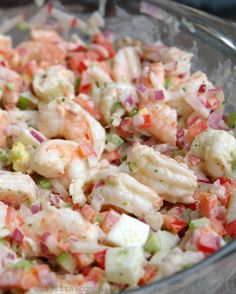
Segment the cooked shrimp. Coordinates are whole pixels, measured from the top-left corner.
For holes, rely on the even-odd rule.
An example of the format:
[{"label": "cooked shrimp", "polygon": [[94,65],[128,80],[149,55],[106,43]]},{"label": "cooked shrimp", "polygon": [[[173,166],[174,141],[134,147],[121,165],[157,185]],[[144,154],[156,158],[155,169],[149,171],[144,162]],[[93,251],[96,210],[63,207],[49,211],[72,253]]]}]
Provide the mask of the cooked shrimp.
[{"label": "cooked shrimp", "polygon": [[174,203],[179,202],[186,203],[190,203],[194,202],[193,194],[197,186],[197,178],[192,171],[185,165],[179,163],[173,159],[161,154],[158,152],[147,146],[136,144],[131,150],[128,155],[128,161],[132,163],[131,168],[132,174],[137,180],[146,185],[150,187],[162,196],[167,201]]},{"label": "cooked shrimp", "polygon": [[[47,210],[44,210],[32,215],[25,219],[25,223],[20,227],[27,239],[23,242],[22,247],[23,252],[32,256],[40,256],[39,240],[45,233],[49,236],[45,241],[47,245],[50,252],[58,255],[60,252],[60,245],[64,245],[65,242],[71,237],[84,241],[95,243],[97,243],[98,239],[98,228],[87,221],[82,216],[78,211],[74,211],[68,208],[64,208],[58,209],[51,207]],[[30,243],[32,245],[29,251],[28,251]]]},{"label": "cooked shrimp", "polygon": [[105,177],[101,179],[105,184],[93,189],[92,196],[92,200],[91,205],[93,206],[97,200],[95,198],[99,196],[103,198],[103,205],[113,205],[118,207],[126,211],[126,212],[134,214],[135,216],[145,220],[149,224],[156,230],[160,228],[162,224],[162,219],[161,215],[157,211],[162,205],[162,200],[155,191],[148,187],[142,184],[137,181],[132,177],[127,174],[123,173],[115,173],[112,175],[107,175],[105,171]]},{"label": "cooked shrimp", "polygon": [[1,88],[0,95],[4,108],[8,110],[16,108],[16,106],[21,91],[22,83],[21,77],[14,71],[11,70],[5,67],[1,66],[0,69],[0,86]]},{"label": "cooked shrimp", "polygon": [[189,76],[190,71],[191,59],[193,56],[193,54],[189,52],[183,51],[175,47],[171,47],[163,54],[162,59],[162,61],[166,70],[168,75],[170,76],[174,76],[181,78]]},{"label": "cooked shrimp", "polygon": [[31,60],[35,60],[40,66],[47,66],[59,64],[65,64],[66,52],[65,44],[62,42],[54,41],[53,39],[51,40],[47,38],[42,39],[44,40],[40,39],[33,40],[31,41],[27,41],[20,44],[17,49],[18,55],[19,53],[20,61],[21,65],[25,66],[24,65]]},{"label": "cooked shrimp", "polygon": [[58,98],[46,105],[41,105],[39,108],[39,112],[37,124],[38,128],[46,137],[50,138],[63,137],[67,140],[78,142],[81,146],[85,146],[87,150],[90,150],[90,154],[94,152],[99,159],[105,147],[105,131],[98,121],[97,121],[88,113],[84,110],[77,104],[65,98]]},{"label": "cooked shrimp", "polygon": [[229,177],[236,178],[235,166],[236,158],[236,139],[232,135],[225,131],[221,130],[216,130],[210,129],[202,133],[197,136],[192,143],[190,150],[188,154],[188,158],[192,154],[198,157],[201,161],[201,165],[203,170],[209,175],[215,178],[224,177],[228,178]]},{"label": "cooked shrimp", "polygon": [[113,65],[113,76],[116,82],[124,82],[131,83],[139,78],[141,74],[141,65],[139,57],[137,51],[135,47],[124,47],[118,51],[114,58]]},{"label": "cooked shrimp", "polygon": [[87,179],[89,170],[87,161],[79,156],[78,147],[80,146],[76,143],[71,141],[59,140],[50,140],[41,144],[36,150],[33,156],[31,164],[31,168],[39,174],[45,177],[52,179],[59,179],[65,189],[69,190],[74,202],[77,203],[84,204],[85,200],[86,200],[82,190],[83,185]]},{"label": "cooked shrimp", "polygon": [[30,204],[36,200],[36,185],[33,180],[30,176],[22,173],[1,171],[0,174],[0,200],[11,204],[15,206],[19,206],[21,203]]},{"label": "cooked shrimp", "polygon": [[36,95],[41,101],[45,102],[49,102],[55,98],[59,97],[64,96],[70,99],[74,99],[74,85],[75,77],[72,71],[68,70],[64,66],[60,65],[55,65],[45,69],[39,69],[36,73],[33,79],[33,87]]},{"label": "cooked shrimp", "polygon": [[165,104],[159,103],[150,103],[145,106],[148,111],[151,115],[151,124],[149,128],[146,129],[147,133],[151,134],[154,138],[163,142],[175,145],[176,140],[177,126],[177,115],[176,110],[172,108]]},{"label": "cooked shrimp", "polygon": [[103,119],[106,124],[111,124],[115,126],[120,125],[121,116],[124,115],[125,111],[130,112],[135,105],[136,105],[138,101],[137,94],[135,88],[131,85],[122,83],[116,84],[113,83],[102,89],[100,95],[98,105],[101,114]]}]

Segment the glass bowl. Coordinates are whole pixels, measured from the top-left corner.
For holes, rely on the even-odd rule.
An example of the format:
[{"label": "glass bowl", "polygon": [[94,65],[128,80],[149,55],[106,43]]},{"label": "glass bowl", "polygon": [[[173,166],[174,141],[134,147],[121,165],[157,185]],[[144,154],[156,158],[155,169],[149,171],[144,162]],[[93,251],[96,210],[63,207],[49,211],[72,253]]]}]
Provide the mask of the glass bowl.
[{"label": "glass bowl", "polygon": [[[112,30],[117,38],[129,35],[136,39],[140,39],[148,43],[161,40],[168,45],[173,45],[194,53],[192,71],[201,70],[206,73],[212,82],[221,86],[225,92],[226,100],[226,110],[236,110],[236,100],[234,96],[236,92],[236,50],[236,24],[183,5],[165,0],[148,0],[144,2],[136,0],[117,0],[99,1],[88,0],[68,1],[51,1],[52,5],[60,10],[68,12],[83,19],[87,18],[90,13],[98,9],[105,13],[106,29]],[[216,253],[190,268],[177,273],[167,278],[157,281],[138,289],[130,289],[127,293],[139,294],[160,293],[158,294],[177,293],[182,294],[213,293],[229,279],[236,271],[235,263],[236,257],[236,240],[229,243]],[[40,8],[30,1],[12,1],[0,1],[0,21],[1,25],[0,32],[12,35],[15,44],[27,38],[27,34],[16,29],[10,29],[4,25],[9,18],[25,13],[30,20]],[[61,26],[63,26],[65,21],[61,20]],[[68,31],[63,34],[68,36]]]}]

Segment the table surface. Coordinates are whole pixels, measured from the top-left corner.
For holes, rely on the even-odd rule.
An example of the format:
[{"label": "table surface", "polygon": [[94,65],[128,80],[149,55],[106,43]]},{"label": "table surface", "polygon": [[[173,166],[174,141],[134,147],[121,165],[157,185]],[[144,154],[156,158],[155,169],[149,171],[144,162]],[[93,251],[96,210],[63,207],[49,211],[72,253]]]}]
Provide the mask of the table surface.
[{"label": "table surface", "polygon": [[234,275],[223,285],[217,290],[215,294],[232,294],[236,293],[236,275]]}]

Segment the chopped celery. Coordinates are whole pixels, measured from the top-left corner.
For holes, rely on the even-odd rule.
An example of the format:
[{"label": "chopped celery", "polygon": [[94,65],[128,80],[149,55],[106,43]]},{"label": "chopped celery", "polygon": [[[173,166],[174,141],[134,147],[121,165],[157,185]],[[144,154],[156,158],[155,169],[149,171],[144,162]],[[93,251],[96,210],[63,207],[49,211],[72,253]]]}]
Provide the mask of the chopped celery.
[{"label": "chopped celery", "polygon": [[189,224],[189,228],[194,229],[201,227],[205,225],[209,225],[210,224],[210,220],[208,218],[204,217],[201,218],[192,220],[191,220]]},{"label": "chopped celery", "polygon": [[138,113],[138,109],[135,107],[129,112],[129,116],[132,117]]},{"label": "chopped celery", "polygon": [[19,269],[24,269],[26,270],[35,265],[35,261],[29,261],[25,259],[21,259],[21,260],[14,264],[14,268]]},{"label": "chopped celery", "polygon": [[107,143],[111,143],[115,145],[117,147],[121,146],[123,143],[124,142],[122,138],[120,138],[117,134],[113,133],[109,133],[107,136],[106,141]]},{"label": "chopped celery", "polygon": [[151,232],[144,248],[144,250],[150,253],[155,253],[161,250],[161,242],[157,235],[153,232]]},{"label": "chopped celery", "polygon": [[71,273],[73,273],[76,268],[76,263],[72,256],[64,252],[65,253],[61,253],[57,258],[57,262],[62,268]]},{"label": "chopped celery", "polygon": [[165,80],[165,87],[167,90],[171,87],[173,83],[172,79],[168,78]]},{"label": "chopped celery", "polygon": [[44,189],[51,189],[52,187],[52,185],[50,181],[42,176],[38,176],[37,180],[36,181],[39,186]]}]

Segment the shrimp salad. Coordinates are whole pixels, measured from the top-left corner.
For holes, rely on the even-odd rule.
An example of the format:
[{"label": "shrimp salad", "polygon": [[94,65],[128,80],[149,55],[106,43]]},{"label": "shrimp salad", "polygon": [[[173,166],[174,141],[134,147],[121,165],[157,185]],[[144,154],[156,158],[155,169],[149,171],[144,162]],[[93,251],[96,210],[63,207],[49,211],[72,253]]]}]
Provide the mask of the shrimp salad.
[{"label": "shrimp salad", "polygon": [[141,287],[198,263],[224,246],[236,235],[236,142],[234,129],[236,121],[236,113],[223,115],[225,100],[223,91],[220,87],[211,83],[203,72],[190,72],[192,54],[175,47],[169,47],[160,42],[149,44],[127,37],[115,41],[111,32],[104,32],[94,29],[90,35],[90,41],[86,43],[75,34],[67,41],[55,31],[44,28],[36,28],[31,31],[31,38],[13,49],[10,36],[0,35],[0,279],[0,289],[17,293],[58,293],[63,291],[73,293],[116,293],[135,287]]}]

